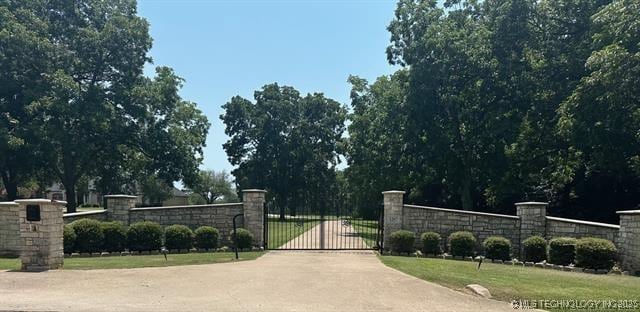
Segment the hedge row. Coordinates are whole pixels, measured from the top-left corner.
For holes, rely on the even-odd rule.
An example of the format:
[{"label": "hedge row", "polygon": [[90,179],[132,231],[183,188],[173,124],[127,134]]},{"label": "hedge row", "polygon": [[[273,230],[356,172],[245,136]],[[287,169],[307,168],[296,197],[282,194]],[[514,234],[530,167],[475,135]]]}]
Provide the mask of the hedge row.
[{"label": "hedge row", "polygon": [[[607,270],[612,268],[617,257],[617,250],[614,244],[610,241],[603,239],[589,237],[578,239],[567,237],[555,238],[548,242],[542,236],[532,236],[523,241],[523,260],[529,262],[540,262],[548,260],[551,264],[565,265],[574,264],[583,268]],[[448,238],[449,254],[460,257],[473,256],[476,252],[477,241],[472,233],[464,231],[451,233]],[[494,236],[485,239],[481,245],[486,258],[506,261],[511,259],[511,243],[506,237]],[[390,238],[391,250],[400,253],[409,253],[414,250],[415,234],[409,231],[402,230],[391,233]],[[439,233],[427,232],[420,236],[421,253],[437,255],[442,253],[441,243],[442,239]]]},{"label": "hedge row", "polygon": [[[218,248],[219,231],[213,227],[205,226],[200,227],[194,231],[183,225],[173,225],[163,229],[158,223],[146,221],[131,224],[127,229],[121,222],[102,222],[92,219],[81,219],[64,226],[63,236],[65,253],[79,252],[84,253],[92,253],[104,251],[111,252],[119,252],[127,249],[131,251],[148,251],[161,249],[163,245],[167,250],[187,250],[195,247],[206,250]],[[250,248],[254,238],[249,232],[243,229],[238,229],[239,248]]]}]

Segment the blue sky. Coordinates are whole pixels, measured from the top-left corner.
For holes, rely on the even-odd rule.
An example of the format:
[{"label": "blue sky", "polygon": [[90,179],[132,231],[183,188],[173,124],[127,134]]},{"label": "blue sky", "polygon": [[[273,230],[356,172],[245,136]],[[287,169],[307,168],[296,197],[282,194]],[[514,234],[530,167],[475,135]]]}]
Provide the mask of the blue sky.
[{"label": "blue sky", "polygon": [[[232,167],[221,145],[228,139],[219,116],[222,112],[221,106],[236,94],[253,100],[253,92],[266,84],[274,82],[295,87],[304,94],[308,92],[322,92],[327,96],[345,104],[349,103],[349,86],[346,80],[351,73],[373,81],[376,77],[393,72],[394,68],[387,63],[385,51],[389,41],[389,34],[386,28],[392,18],[395,5],[395,0],[313,0],[309,1],[207,0],[138,0],[139,14],[149,20],[151,34],[154,40],[151,54],[155,65],[168,65],[186,80],[181,94],[184,99],[196,102],[211,122],[202,168],[231,171]],[[153,66],[147,66],[146,74],[153,74]]]}]

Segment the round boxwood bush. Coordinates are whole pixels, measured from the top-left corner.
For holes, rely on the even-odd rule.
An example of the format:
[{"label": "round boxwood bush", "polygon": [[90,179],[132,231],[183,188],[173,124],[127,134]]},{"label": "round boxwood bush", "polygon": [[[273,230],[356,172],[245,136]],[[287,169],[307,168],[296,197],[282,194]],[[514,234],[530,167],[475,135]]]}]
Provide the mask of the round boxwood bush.
[{"label": "round boxwood bush", "polygon": [[560,237],[549,240],[549,262],[553,264],[564,265],[568,265],[574,263],[575,255],[575,247],[578,239],[567,237]]},{"label": "round boxwood bush", "polygon": [[147,221],[142,221],[130,225],[127,234],[127,245],[130,251],[142,251],[159,250],[162,246],[163,229],[158,223]]},{"label": "round boxwood bush", "polygon": [[92,219],[80,219],[70,223],[76,235],[75,245],[74,249],[82,253],[92,253],[101,251],[104,241],[104,235],[99,221]]},{"label": "round boxwood bush", "polygon": [[590,269],[609,270],[612,268],[617,257],[617,248],[611,241],[604,239],[588,237],[588,238],[579,239],[576,244],[576,264],[581,267]]},{"label": "round boxwood bush", "polygon": [[195,244],[198,249],[203,249],[207,250],[212,249],[216,249],[218,245],[219,235],[219,231],[215,228],[208,226],[201,226],[195,230]]},{"label": "round boxwood bush", "polygon": [[126,228],[121,222],[114,221],[112,222],[102,222],[101,225],[104,236],[103,250],[110,252],[119,252],[124,250],[127,243]]},{"label": "round boxwood bush", "polygon": [[[244,249],[251,248],[252,246],[254,237],[253,236],[249,231],[243,228],[239,228],[238,227],[236,236],[237,242],[237,247],[240,249]],[[233,243],[234,240],[233,233],[233,231],[232,231],[230,239]]]},{"label": "round boxwood bush", "polygon": [[523,257],[524,261],[537,263],[546,260],[547,241],[541,236],[535,235],[537,236],[532,236],[524,240],[522,244],[523,246]]},{"label": "round boxwood bush", "polygon": [[165,228],[165,247],[169,250],[188,250],[192,248],[193,244],[194,234],[192,230],[186,226],[182,225],[172,225]]},{"label": "round boxwood bush", "polygon": [[448,239],[449,245],[449,249],[450,253],[454,256],[458,256],[462,257],[469,256],[473,256],[476,244],[476,239],[472,233],[463,231],[451,233]]},{"label": "round boxwood bush", "polygon": [[490,259],[501,260],[506,261],[511,259],[510,255],[511,247],[511,242],[506,238],[499,236],[492,236],[494,237],[489,237],[483,241],[483,246],[485,253],[485,257]]},{"label": "round boxwood bush", "polygon": [[422,249],[423,254],[430,254],[437,255],[442,253],[441,244],[441,237],[438,233],[432,232],[426,232],[421,235]]},{"label": "round boxwood bush", "polygon": [[63,230],[63,245],[64,253],[71,253],[75,251],[75,243],[77,236],[72,226],[70,225],[64,225]]},{"label": "round boxwood bush", "polygon": [[415,235],[412,231],[400,230],[391,233],[389,239],[390,237],[391,250],[397,252],[404,252],[408,253],[414,250],[415,239]]}]

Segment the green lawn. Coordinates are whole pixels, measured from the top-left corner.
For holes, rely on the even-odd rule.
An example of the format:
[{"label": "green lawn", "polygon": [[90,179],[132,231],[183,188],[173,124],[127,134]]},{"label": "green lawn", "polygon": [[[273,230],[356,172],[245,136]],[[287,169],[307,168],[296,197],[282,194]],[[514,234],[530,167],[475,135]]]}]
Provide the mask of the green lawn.
[{"label": "green lawn", "polygon": [[[166,263],[163,255],[114,256],[108,257],[64,258],[64,269],[88,270],[93,269],[114,269],[169,266],[190,265],[218,263],[235,261],[235,254],[230,252],[217,252],[213,253],[197,253],[175,254],[168,254]],[[20,259],[12,259],[0,258],[0,270],[15,270],[20,269]],[[260,252],[239,252],[240,261],[247,260],[254,260],[265,253]]]},{"label": "green lawn", "polygon": [[351,224],[354,229],[358,234],[365,242],[369,247],[374,247],[376,244],[378,228],[378,221],[370,220],[352,219]]},{"label": "green lawn", "polygon": [[319,223],[319,215],[317,219],[305,215],[304,218],[297,219],[294,217],[281,221],[276,217],[269,217],[268,224],[268,249],[276,249],[294,238],[307,231]]},{"label": "green lawn", "polygon": [[[381,261],[386,265],[416,277],[454,289],[460,290],[469,284],[479,284],[489,289],[494,299],[510,302],[514,300],[551,300],[564,299],[587,300],[640,300],[640,277],[624,276],[598,275],[568,272],[537,268],[510,266],[498,264],[485,263],[477,270],[477,263],[461,261],[423,258],[388,256],[380,256]],[[566,311],[559,308],[551,311]]]}]

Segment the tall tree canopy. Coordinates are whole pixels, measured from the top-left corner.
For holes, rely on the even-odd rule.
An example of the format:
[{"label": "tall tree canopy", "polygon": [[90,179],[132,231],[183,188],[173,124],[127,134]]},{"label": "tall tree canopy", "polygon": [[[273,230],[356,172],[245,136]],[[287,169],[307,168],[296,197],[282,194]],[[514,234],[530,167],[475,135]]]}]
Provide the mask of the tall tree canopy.
[{"label": "tall tree canopy", "polygon": [[[410,201],[471,209],[501,212],[513,211],[513,203],[522,200],[548,200],[555,215],[614,221],[616,210],[635,207],[640,197],[639,146],[640,72],[638,68],[640,4],[639,0],[529,0],[445,1],[443,6],[434,0],[400,0],[390,25],[391,43],[387,51],[389,62],[405,68],[391,77],[383,77],[371,86],[360,80],[353,79],[352,103],[347,176],[351,192],[374,194],[380,186],[406,188]],[[379,174],[380,168],[394,167],[391,173]]]},{"label": "tall tree canopy", "polygon": [[[154,79],[143,76],[143,66],[152,59],[147,55],[151,45],[147,21],[137,15],[135,0],[101,1],[97,0],[69,1],[26,0],[0,2],[1,23],[0,40],[3,44],[0,50],[1,82],[7,81],[11,88],[3,89],[0,95],[0,105],[7,107],[0,135],[3,139],[0,148],[4,161],[2,165],[3,181],[9,185],[39,170],[44,177],[52,176],[63,184],[67,195],[68,211],[74,211],[76,204],[76,185],[83,176],[100,176],[98,184],[103,191],[116,191],[133,182],[131,178],[142,172],[157,176],[170,184],[174,181],[195,179],[209,123],[193,103],[183,101],[178,94],[182,81],[168,67],[159,67]],[[33,152],[34,164],[16,162],[12,159],[23,157],[25,153]]]},{"label": "tall tree canopy", "polygon": [[[331,188],[326,186],[333,185],[336,178],[335,168],[345,126],[346,109],[339,103],[319,93],[309,94],[303,97],[292,87],[273,84],[265,86],[254,94],[255,102],[236,96],[223,106],[225,112],[221,117],[226,127],[225,132],[230,138],[223,146],[231,163],[237,167],[233,172],[238,188],[266,188],[280,209],[282,219],[287,208],[294,214],[296,205],[318,205],[331,194]],[[321,207],[311,207],[317,209]]]}]

